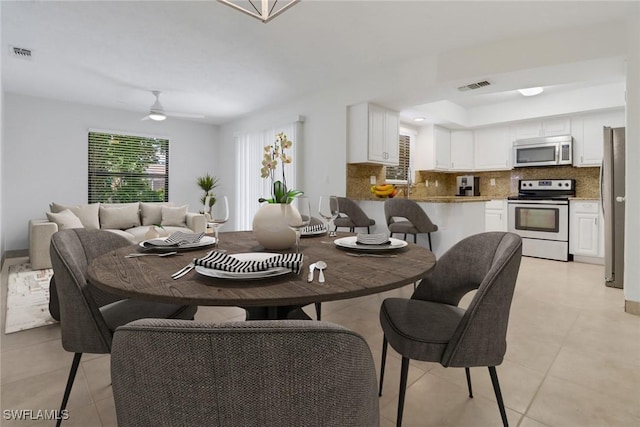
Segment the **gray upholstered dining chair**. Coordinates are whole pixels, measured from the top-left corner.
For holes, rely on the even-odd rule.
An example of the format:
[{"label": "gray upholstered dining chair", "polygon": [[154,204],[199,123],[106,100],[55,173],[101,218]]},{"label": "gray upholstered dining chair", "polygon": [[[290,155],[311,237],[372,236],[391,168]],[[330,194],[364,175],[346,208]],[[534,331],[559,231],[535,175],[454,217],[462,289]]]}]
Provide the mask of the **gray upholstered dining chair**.
[{"label": "gray upholstered dining chair", "polygon": [[411,233],[414,237],[414,244],[417,240],[417,234],[421,234],[425,233],[428,235],[429,249],[432,250],[431,233],[438,230],[438,226],[432,223],[425,211],[414,201],[410,199],[396,198],[392,198],[385,201],[384,206],[385,217],[390,234],[399,233],[403,234],[406,241],[406,235]]},{"label": "gray upholstered dining chair", "polygon": [[[380,320],[384,335],[379,392],[381,396],[387,348],[388,343],[402,356],[401,376],[398,407],[397,426],[401,426],[409,363],[410,359],[440,363],[443,367],[465,367],[469,396],[473,397],[469,367],[487,366],[489,371],[504,426],[509,426],[495,367],[501,364],[506,350],[506,336],[509,314],[522,254],[522,242],[520,237],[512,233],[496,232],[486,232],[469,237],[459,242],[443,255],[432,270],[425,276],[410,299],[390,298],[384,300],[381,307]],[[476,291],[467,309],[457,306],[466,293]]]},{"label": "gray upholstered dining chair", "polygon": [[[131,321],[143,318],[170,318],[193,319],[198,307],[125,299],[100,290],[88,283],[87,272],[88,266],[93,259],[112,250],[132,244],[128,239],[105,230],[68,229],[56,232],[52,237],[50,251],[55,280],[55,290],[59,301],[61,336],[63,348],[67,351],[75,353],[69,375],[60,409],[60,414],[65,409],[83,353],[109,354],[111,350],[112,336],[116,328]],[[62,422],[58,418],[57,426]]]},{"label": "gray upholstered dining chair", "polygon": [[367,233],[370,233],[370,227],[375,225],[375,220],[369,218],[365,212],[361,209],[359,205],[349,198],[343,197],[338,197],[338,204],[339,216],[334,221],[335,231],[339,228],[349,228],[350,232],[354,232],[356,228],[367,228]]},{"label": "gray upholstered dining chair", "polygon": [[356,333],[335,324],[306,320],[289,320],[211,323],[153,319],[146,319],[117,328],[114,336],[111,359],[111,375],[118,427],[191,426],[358,426],[367,427],[380,425],[376,373],[371,352],[364,339]]}]

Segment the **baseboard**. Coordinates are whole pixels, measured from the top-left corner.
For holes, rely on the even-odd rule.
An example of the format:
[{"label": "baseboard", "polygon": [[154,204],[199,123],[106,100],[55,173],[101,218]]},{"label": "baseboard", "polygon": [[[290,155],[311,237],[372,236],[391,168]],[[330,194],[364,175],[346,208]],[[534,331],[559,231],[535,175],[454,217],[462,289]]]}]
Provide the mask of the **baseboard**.
[{"label": "baseboard", "polygon": [[598,257],[583,256],[579,255],[574,255],[573,257],[573,261],[576,262],[586,263],[593,264],[604,265],[604,258]]},{"label": "baseboard", "polygon": [[28,257],[28,249],[22,249],[18,250],[11,250],[3,252],[1,258],[0,262],[0,266],[4,266],[5,261],[8,259],[15,258]]},{"label": "baseboard", "polygon": [[637,301],[625,300],[625,312],[630,313],[628,314],[636,315],[640,316],[640,301]]}]

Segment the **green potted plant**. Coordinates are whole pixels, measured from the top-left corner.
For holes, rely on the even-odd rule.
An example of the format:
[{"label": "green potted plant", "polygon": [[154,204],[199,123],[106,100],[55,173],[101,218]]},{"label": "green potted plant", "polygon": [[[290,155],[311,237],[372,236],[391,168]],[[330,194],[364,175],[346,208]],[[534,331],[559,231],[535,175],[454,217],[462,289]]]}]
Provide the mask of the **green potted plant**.
[{"label": "green potted plant", "polygon": [[203,176],[198,177],[196,181],[198,186],[205,192],[201,198],[204,209],[201,213],[206,213],[210,211],[211,207],[216,203],[215,194],[212,193],[212,190],[216,188],[219,182],[219,178],[212,176],[208,173]]}]

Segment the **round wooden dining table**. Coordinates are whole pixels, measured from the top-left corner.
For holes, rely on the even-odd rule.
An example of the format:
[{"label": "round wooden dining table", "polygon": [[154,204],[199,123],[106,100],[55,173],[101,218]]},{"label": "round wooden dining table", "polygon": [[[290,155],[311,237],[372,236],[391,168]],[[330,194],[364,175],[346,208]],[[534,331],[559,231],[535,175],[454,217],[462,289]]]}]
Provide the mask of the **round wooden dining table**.
[{"label": "round wooden dining table", "polygon": [[[304,262],[300,274],[292,273],[274,277],[248,280],[221,279],[202,275],[194,269],[185,276],[175,280],[171,276],[194,259],[204,257],[212,248],[206,248],[182,252],[168,257],[148,256],[125,258],[128,253],[139,252],[140,247],[136,245],[119,248],[94,259],[88,267],[89,283],[103,290],[124,297],[160,302],[205,306],[236,306],[245,308],[248,320],[307,317],[300,308],[309,304],[360,297],[401,287],[419,281],[435,264],[435,255],[426,248],[410,243],[402,248],[380,252],[346,250],[333,243],[334,238],[322,235],[301,239],[300,250],[304,255]],[[260,252],[286,253],[292,250],[268,251],[261,247],[250,231],[220,233],[220,249],[226,250],[228,254]],[[327,267],[324,271],[325,283],[319,283],[317,269],[313,282],[308,282],[309,265],[320,260],[326,261]],[[354,235],[350,233],[338,233],[338,237]]]}]

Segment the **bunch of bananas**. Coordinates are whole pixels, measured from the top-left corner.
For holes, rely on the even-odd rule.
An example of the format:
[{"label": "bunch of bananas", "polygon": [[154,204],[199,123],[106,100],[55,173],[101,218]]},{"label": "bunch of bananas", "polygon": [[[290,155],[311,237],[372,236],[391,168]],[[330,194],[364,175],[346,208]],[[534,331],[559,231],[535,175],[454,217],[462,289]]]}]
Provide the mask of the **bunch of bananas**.
[{"label": "bunch of bananas", "polygon": [[391,198],[395,196],[398,192],[397,188],[391,184],[382,184],[380,185],[373,185],[370,190],[372,194],[373,194],[377,197],[384,198],[388,197]]}]

